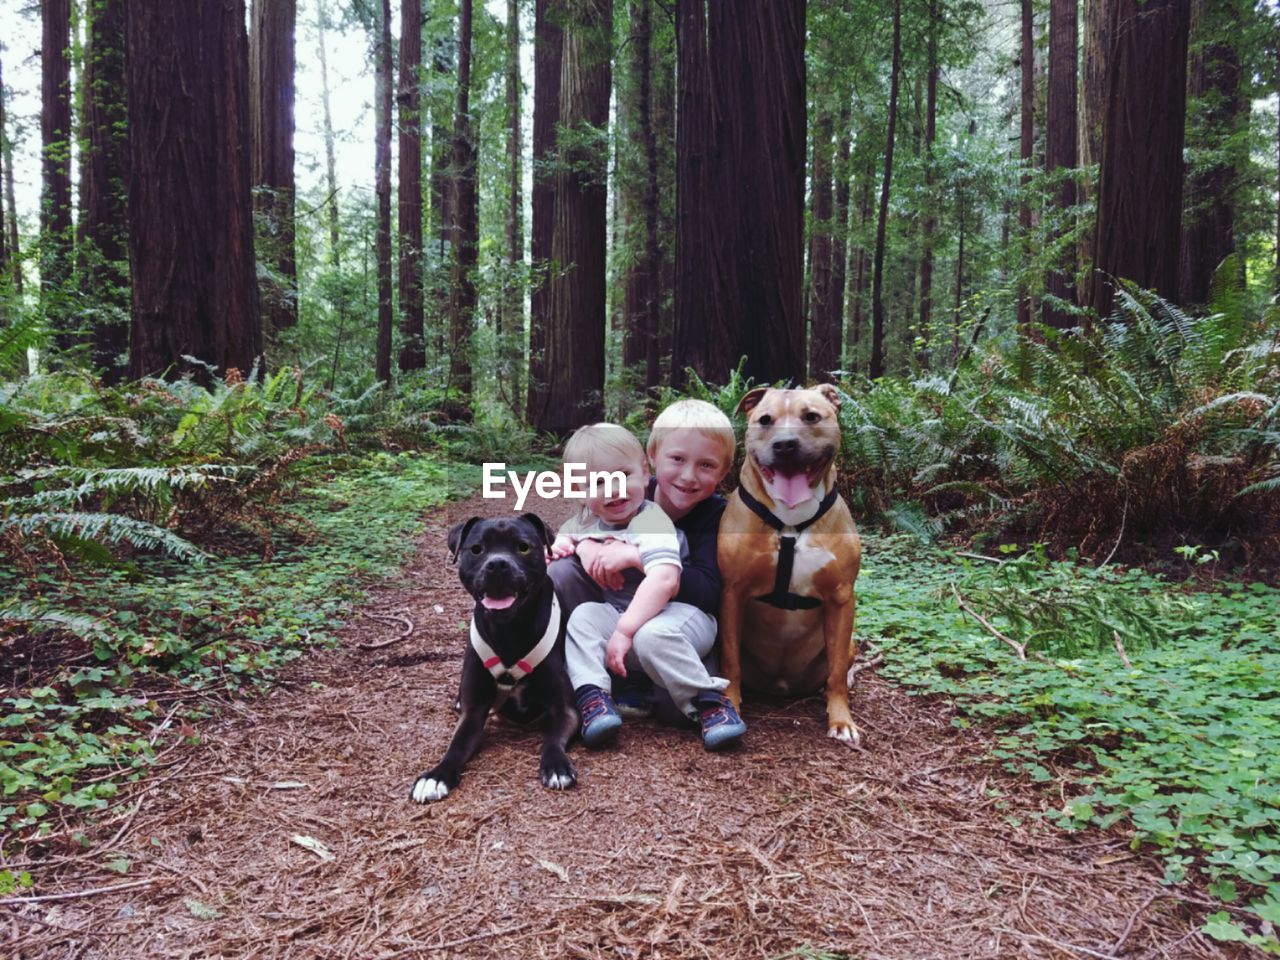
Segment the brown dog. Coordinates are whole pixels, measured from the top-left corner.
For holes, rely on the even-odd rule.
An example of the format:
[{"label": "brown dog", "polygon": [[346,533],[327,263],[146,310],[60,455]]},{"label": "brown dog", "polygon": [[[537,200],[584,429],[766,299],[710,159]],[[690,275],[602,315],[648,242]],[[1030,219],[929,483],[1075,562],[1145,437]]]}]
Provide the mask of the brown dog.
[{"label": "brown dog", "polygon": [[738,705],[742,688],[785,694],[808,694],[825,686],[829,737],[855,745],[860,737],[849,710],[848,672],[856,652],[852,635],[855,606],[854,582],[860,567],[861,545],[849,509],[836,490],[835,458],[841,441],[838,420],[839,394],[833,386],[825,384],[809,389],[753,388],[737,406],[747,416],[746,453],[738,489],[732,496],[720,523],[718,558],[724,582],[720,624],[723,675],[731,682],[725,693]]}]

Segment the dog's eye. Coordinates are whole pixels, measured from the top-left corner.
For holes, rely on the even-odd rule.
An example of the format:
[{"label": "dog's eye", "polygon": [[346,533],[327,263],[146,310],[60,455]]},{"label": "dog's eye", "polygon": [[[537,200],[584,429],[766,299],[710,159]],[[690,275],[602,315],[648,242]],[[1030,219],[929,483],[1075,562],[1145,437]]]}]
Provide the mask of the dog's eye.
[{"label": "dog's eye", "polygon": [[806,423],[813,424],[819,422],[822,418],[820,414],[814,411],[808,411],[803,416],[803,418]]},{"label": "dog's eye", "polygon": [[478,543],[471,545],[470,552],[474,555],[480,555],[483,551],[482,546]]},{"label": "dog's eye", "polygon": [[526,554],[530,551],[531,547],[527,542],[521,541],[518,545],[518,551],[522,554]]},{"label": "dog's eye", "polygon": [[769,415],[766,414],[761,416],[757,421],[757,425],[767,427],[773,423],[773,418]]}]

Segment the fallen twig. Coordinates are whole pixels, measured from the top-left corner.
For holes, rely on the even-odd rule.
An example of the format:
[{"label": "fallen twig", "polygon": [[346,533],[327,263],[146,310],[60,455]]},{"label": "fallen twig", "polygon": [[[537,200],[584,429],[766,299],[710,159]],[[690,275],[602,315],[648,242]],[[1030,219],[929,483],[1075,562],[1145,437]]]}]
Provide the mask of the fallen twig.
[{"label": "fallen twig", "polygon": [[409,618],[398,615],[382,615],[361,611],[361,616],[387,623],[398,622],[404,624],[405,630],[399,635],[391,639],[369,643],[357,643],[358,649],[371,650],[381,649],[400,642],[412,635],[415,629],[415,624]]},{"label": "fallen twig", "polygon": [[968,605],[959,592],[953,582],[950,587],[961,609],[974,617],[980,624],[996,637],[1011,647],[1016,653],[1019,659],[1024,661],[1027,659],[1025,645],[1021,644],[1006,636],[985,619],[981,614]]},{"label": "fallen twig", "polygon": [[863,671],[873,669],[883,664],[884,660],[884,653],[878,653],[871,658],[855,664],[851,667],[848,673],[848,678],[850,682],[854,676]]},{"label": "fallen twig", "polygon": [[513,926],[485,932],[458,939],[441,943],[430,944],[426,943],[418,944],[382,956],[379,960],[390,960],[413,953],[429,952],[447,949],[490,938],[509,934],[521,931],[532,925],[528,922]]},{"label": "fallen twig", "polygon": [[0,900],[0,906],[4,906],[30,903],[78,899],[147,886],[155,882],[152,878],[82,891],[63,893],[39,895],[27,897],[14,897]]},{"label": "fallen twig", "polygon": [[1114,645],[1120,657],[1126,668],[1132,670],[1132,664],[1126,654],[1120,635],[1117,631],[1113,631]]},{"label": "fallen twig", "polygon": [[1137,919],[1163,892],[1157,891],[1151,894],[1132,914],[1119,937],[1110,948],[1111,954],[1117,954],[1131,933]]}]

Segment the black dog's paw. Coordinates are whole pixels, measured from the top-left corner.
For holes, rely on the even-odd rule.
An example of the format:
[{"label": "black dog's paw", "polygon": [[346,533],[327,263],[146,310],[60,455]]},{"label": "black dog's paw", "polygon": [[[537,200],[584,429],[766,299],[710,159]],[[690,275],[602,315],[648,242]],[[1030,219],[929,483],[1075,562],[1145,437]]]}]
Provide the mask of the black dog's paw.
[{"label": "black dog's paw", "polygon": [[540,767],[541,783],[551,789],[566,790],[575,786],[577,781],[576,771],[572,763],[566,755],[562,754],[558,757],[543,757]]},{"label": "black dog's paw", "polygon": [[460,780],[459,772],[441,766],[437,767],[419,776],[411,789],[411,797],[415,802],[423,804],[444,799],[452,790],[456,788]]}]

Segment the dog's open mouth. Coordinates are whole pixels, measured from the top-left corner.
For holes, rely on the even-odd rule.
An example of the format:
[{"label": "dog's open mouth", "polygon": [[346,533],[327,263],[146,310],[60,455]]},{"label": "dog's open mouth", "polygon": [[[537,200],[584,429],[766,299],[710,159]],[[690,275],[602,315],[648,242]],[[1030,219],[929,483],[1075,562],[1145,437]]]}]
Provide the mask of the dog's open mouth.
[{"label": "dog's open mouth", "polygon": [[484,608],[491,610],[502,610],[507,609],[515,603],[517,598],[515,594],[505,594],[487,593],[479,600]]},{"label": "dog's open mouth", "polygon": [[828,454],[807,467],[789,473],[779,468],[771,468],[759,463],[769,494],[774,500],[783,504],[788,508],[794,508],[804,503],[813,497],[813,489],[827,469],[831,459]]}]

